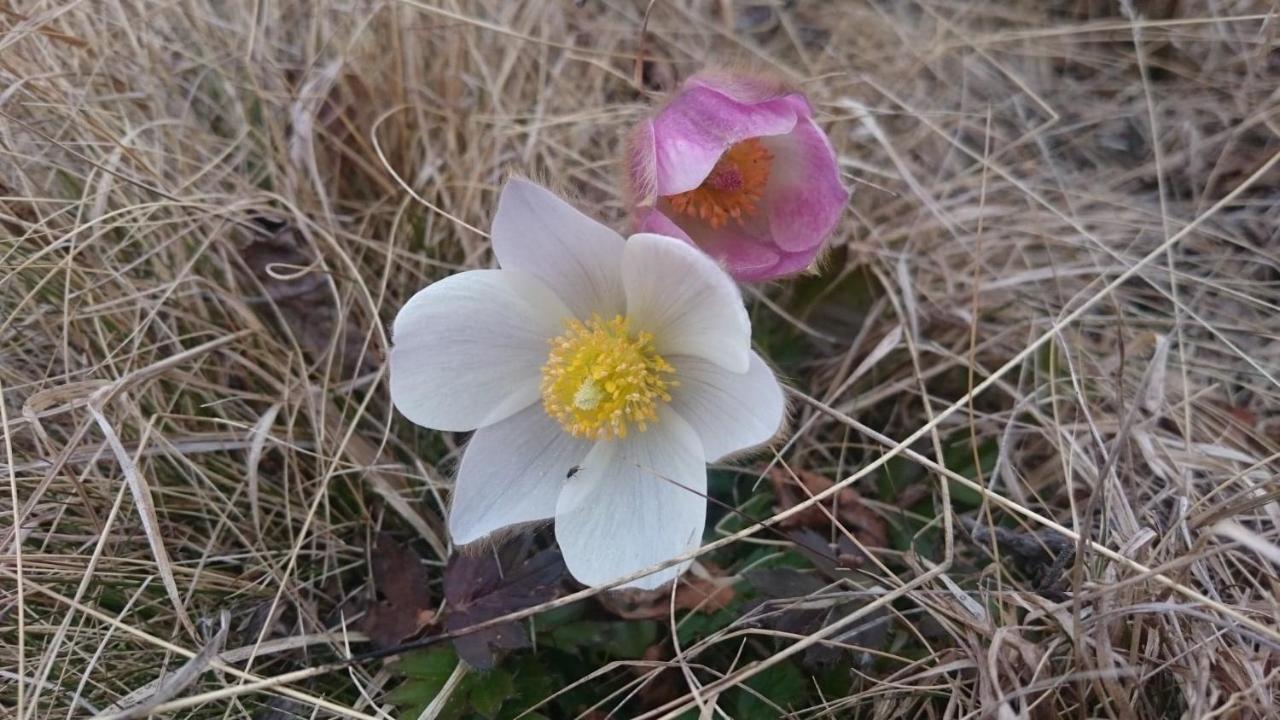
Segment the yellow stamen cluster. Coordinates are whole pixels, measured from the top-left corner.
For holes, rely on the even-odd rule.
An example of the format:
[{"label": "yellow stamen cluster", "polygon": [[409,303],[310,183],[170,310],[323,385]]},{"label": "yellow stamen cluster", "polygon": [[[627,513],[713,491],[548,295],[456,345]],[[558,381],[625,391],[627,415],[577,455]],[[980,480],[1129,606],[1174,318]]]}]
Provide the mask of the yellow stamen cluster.
[{"label": "yellow stamen cluster", "polygon": [[568,322],[566,332],[550,341],[551,350],[542,371],[541,392],[545,411],[575,437],[598,440],[625,439],[632,425],[642,433],[650,423],[656,422],[659,403],[672,400],[668,389],[678,384],[671,376],[675,370],[653,348],[653,336],[645,332],[631,335],[627,318],[618,315],[608,322],[595,315],[586,324],[575,319]]},{"label": "yellow stamen cluster", "polygon": [[773,157],[759,138],[751,138],[731,146],[721,157],[708,176],[698,188],[667,198],[668,203],[677,212],[702,219],[714,228],[720,228],[731,218],[739,221],[756,213],[770,174]]}]

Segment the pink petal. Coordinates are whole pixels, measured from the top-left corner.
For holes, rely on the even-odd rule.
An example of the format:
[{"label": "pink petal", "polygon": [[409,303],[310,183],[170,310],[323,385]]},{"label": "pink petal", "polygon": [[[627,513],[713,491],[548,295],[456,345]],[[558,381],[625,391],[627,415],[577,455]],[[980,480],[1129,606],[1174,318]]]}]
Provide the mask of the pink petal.
[{"label": "pink petal", "polygon": [[824,240],[837,223],[849,197],[849,193],[841,184],[834,151],[824,133],[810,119],[804,119],[785,137],[769,138],[764,141],[774,155],[770,179],[765,191],[761,212],[767,216],[772,240],[780,250],[790,252],[810,252],[810,260],[819,250]]},{"label": "pink petal", "polygon": [[[682,90],[652,121],[653,163],[656,195],[665,196],[678,194],[698,187],[711,171],[723,153],[731,146],[749,138],[782,135],[792,132],[799,118],[795,102],[784,96],[756,104],[744,104],[710,87],[696,86]],[[634,151],[641,157],[648,147],[640,142],[642,148]]]},{"label": "pink petal", "polygon": [[684,83],[683,88],[703,87],[712,90],[743,104],[752,105],[778,99],[786,99],[800,116],[808,117],[812,115],[809,105],[800,93],[792,91],[784,82],[762,75],[716,71],[705,71],[689,77]]},{"label": "pink petal", "polygon": [[[812,121],[812,110],[804,97],[778,82],[752,75],[707,72],[690,77],[675,98],[652,119],[637,126],[627,144],[627,165],[639,230],[685,239],[717,259],[738,281],[762,281],[797,272],[811,265],[840,217],[850,193],[841,184],[835,154],[826,136]],[[770,176],[757,214],[713,228],[698,218],[674,212],[661,198],[699,187],[728,147],[750,138],[761,138],[774,156]]]},{"label": "pink petal", "polygon": [[800,272],[810,268],[815,264],[818,254],[810,251],[794,253],[783,253],[773,266],[752,271],[741,275],[737,278],[743,282],[763,282],[773,280]]},{"label": "pink petal", "polygon": [[636,233],[652,233],[680,239],[692,245],[698,246],[684,230],[661,211],[652,207],[642,207],[637,210],[636,227]]},{"label": "pink petal", "polygon": [[700,219],[674,213],[669,215],[656,208],[644,208],[639,211],[638,231],[665,235],[686,241],[698,247],[722,265],[735,279],[752,281],[769,278],[768,271],[784,259],[768,238],[767,228],[758,223],[753,227],[730,223],[715,229]]}]

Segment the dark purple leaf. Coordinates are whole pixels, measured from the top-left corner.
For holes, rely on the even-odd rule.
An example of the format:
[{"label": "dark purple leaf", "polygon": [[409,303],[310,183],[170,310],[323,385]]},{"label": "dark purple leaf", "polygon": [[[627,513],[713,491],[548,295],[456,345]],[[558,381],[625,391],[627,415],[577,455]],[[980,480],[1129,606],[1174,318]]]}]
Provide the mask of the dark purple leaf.
[{"label": "dark purple leaf", "polygon": [[796,549],[810,561],[824,575],[833,580],[853,576],[852,569],[862,562],[860,557],[848,554],[850,550],[856,552],[856,548],[845,538],[834,548],[825,537],[808,528],[803,528],[785,533],[787,538],[796,544]]},{"label": "dark purple leaf", "polygon": [[[445,630],[455,632],[554,599],[558,594],[565,567],[559,550],[547,549],[528,555],[532,547],[531,537],[526,536],[498,548],[487,548],[477,554],[457,554],[449,560],[444,573],[444,593],[448,604],[444,620]],[[496,651],[516,649],[528,646],[529,641],[523,625],[518,622],[507,622],[457,637],[452,641],[458,655],[473,667],[483,670],[492,668],[496,660]]]},{"label": "dark purple leaf", "polygon": [[[839,590],[815,575],[793,569],[779,568],[749,571],[745,576],[750,584],[769,599],[758,602],[750,610],[751,624],[795,635],[809,635],[854,612],[865,603],[861,600],[844,600],[837,594]],[[882,608],[830,638],[833,642],[870,647],[880,647],[885,643],[888,617]],[[830,665],[840,660],[846,649],[819,642],[809,648],[802,657],[805,664],[811,667]]]},{"label": "dark purple leaf", "polygon": [[770,569],[754,569],[743,574],[750,585],[762,594],[770,598],[789,598],[802,597],[821,590],[829,584],[811,573],[789,568],[774,568]]}]

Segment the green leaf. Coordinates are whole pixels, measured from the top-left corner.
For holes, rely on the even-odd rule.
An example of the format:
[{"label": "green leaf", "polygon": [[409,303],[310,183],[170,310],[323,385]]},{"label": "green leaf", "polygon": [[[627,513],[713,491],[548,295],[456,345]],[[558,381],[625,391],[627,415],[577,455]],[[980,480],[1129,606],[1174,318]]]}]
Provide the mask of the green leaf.
[{"label": "green leaf", "polygon": [[692,613],[683,618],[678,627],[678,636],[682,646],[687,647],[717,631],[724,628],[737,619],[740,614],[735,606],[730,606],[709,614]]},{"label": "green leaf", "polygon": [[645,651],[656,642],[658,634],[658,627],[656,622],[650,621],[623,621],[625,622],[609,623],[610,627],[603,634],[603,649],[612,657],[618,659],[634,659],[642,657]]},{"label": "green leaf", "polygon": [[515,689],[513,679],[510,673],[501,669],[495,669],[484,673],[474,673],[470,676],[472,680],[469,696],[471,708],[485,717],[491,719],[496,717],[504,702],[515,695]]},{"label": "green leaf", "polygon": [[551,630],[545,639],[546,644],[557,649],[569,651],[576,650],[584,646],[591,644],[598,630],[599,622],[587,621],[582,621],[562,625]]},{"label": "green leaf", "polygon": [[[711,494],[715,497],[730,498],[736,503],[742,494],[749,496],[738,505],[736,512],[728,512],[715,524],[720,531],[728,533],[736,532],[770,515],[774,499],[771,492],[761,491],[752,495],[751,488],[756,479],[755,475],[738,474],[733,483],[725,483],[725,489],[713,489]],[[738,484],[741,477],[748,477],[751,484]],[[741,492],[732,492],[736,486]],[[716,473],[712,473],[713,479]]]},{"label": "green leaf", "polygon": [[585,615],[586,605],[582,603],[576,603],[569,605],[552,609],[541,613],[531,618],[531,624],[535,633],[541,635],[557,627],[579,620]]},{"label": "green leaf", "polygon": [[415,720],[422,715],[428,703],[425,702],[420,704],[407,707],[407,709],[402,709],[398,717],[402,720]]},{"label": "green leaf", "polygon": [[[998,447],[994,440],[978,445],[976,463],[974,449],[968,437],[949,446],[944,453],[944,464],[960,475],[978,482],[980,477],[985,478],[990,476],[998,457]],[[975,508],[982,504],[982,495],[976,491],[953,481],[948,481],[953,503],[962,507]]]},{"label": "green leaf", "polygon": [[[452,674],[459,661],[452,648],[447,645],[436,648],[407,654],[393,667],[394,671],[405,676],[405,681],[389,693],[384,699],[402,710],[402,718],[416,718],[427,705],[439,694]],[[465,697],[460,686],[439,716],[440,720],[461,717],[463,704],[458,697]],[[463,683],[467,683],[468,678],[463,678]]]},{"label": "green leaf", "polygon": [[394,671],[408,677],[439,681],[440,687],[444,684],[452,673],[458,661],[457,657],[452,648],[448,646],[441,646],[436,648],[408,653],[393,667]]},{"label": "green leaf", "polygon": [[588,650],[602,653],[613,659],[632,659],[641,657],[646,649],[656,641],[659,630],[655,621],[579,621],[555,628],[549,633],[548,644],[562,650]]},{"label": "green leaf", "polygon": [[[545,719],[544,715],[538,712],[523,715],[524,711],[541,703],[553,694],[565,684],[553,664],[545,657],[539,657],[535,654],[528,654],[515,658],[508,658],[504,666],[509,668],[513,682],[514,694],[503,706],[499,716],[503,720],[514,720],[518,715],[523,720]],[[554,705],[540,707],[544,712],[553,712]]]},{"label": "green leaf", "polygon": [[402,708],[411,706],[424,705],[436,696],[443,686],[443,682],[438,684],[431,681],[413,678],[409,678],[394,689],[386,696],[385,701]]},{"label": "green leaf", "polygon": [[877,477],[876,491],[879,499],[885,502],[895,503],[904,489],[923,478],[924,474],[921,467],[914,462],[900,456],[896,456],[886,461]]},{"label": "green leaf", "polygon": [[[746,681],[746,685],[756,691],[758,695],[742,690],[737,691],[734,717],[738,720],[776,720],[779,711],[773,706],[780,707],[784,711],[796,709],[806,704],[805,697],[809,689],[811,679],[793,663],[780,663],[769,668]],[[768,699],[774,706],[762,700],[761,696]]]}]

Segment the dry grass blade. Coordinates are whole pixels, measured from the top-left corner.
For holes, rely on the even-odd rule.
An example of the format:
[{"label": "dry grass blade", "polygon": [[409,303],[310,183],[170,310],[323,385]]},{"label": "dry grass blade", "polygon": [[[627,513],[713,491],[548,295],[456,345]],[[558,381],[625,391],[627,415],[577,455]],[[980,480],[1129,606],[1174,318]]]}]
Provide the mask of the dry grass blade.
[{"label": "dry grass blade", "polygon": [[[1015,0],[1011,2],[507,2],[503,0],[280,0],[240,13],[211,0],[116,3],[8,3],[0,11],[0,475],[0,705],[24,720],[128,712],[217,717],[458,715],[588,717],[969,717],[1262,718],[1280,715],[1280,251],[1279,24],[1272,4],[1258,0]],[[435,696],[392,708],[402,671],[378,662],[339,663],[371,646],[360,625],[372,597],[367,550],[381,532],[412,549],[428,599],[441,598],[449,544],[444,518],[465,435],[422,431],[398,415],[387,394],[388,327],[413,292],[453,272],[493,266],[488,230],[498,187],[510,173],[541,178],[615,227],[629,222],[615,164],[627,129],[684,76],[735,57],[804,89],[855,195],[813,273],[744,290],[758,351],[790,384],[792,421],[774,453],[716,463],[708,486],[713,528],[691,557],[717,569],[706,588],[631,607],[583,588],[467,630],[525,620],[532,649],[496,651],[489,673],[443,663]],[[767,477],[827,478],[791,503]],[[757,609],[760,571],[797,583]],[[215,644],[198,631],[227,613]]]},{"label": "dry grass blade", "polygon": [[[378,720],[375,716],[287,687],[288,683],[318,675],[329,670],[305,670],[266,679],[259,678],[215,659],[208,663],[218,670],[246,681],[247,686],[256,689],[274,690],[279,693],[342,717],[347,717],[359,720]],[[189,659],[196,657],[198,653],[168,642],[125,624],[47,588],[34,583],[29,586],[34,591],[63,605],[109,625],[162,650],[180,655]],[[199,702],[171,702],[155,707],[155,712],[163,712],[176,707],[186,707]],[[210,693],[211,698],[200,698],[201,701],[240,694],[235,687]],[[18,577],[0,568],[0,572],[16,581]]]},{"label": "dry grass blade", "polygon": [[89,402],[89,410],[100,428],[124,475],[149,543],[156,568],[179,620],[193,636],[196,632],[175,580],[172,566],[157,517],[150,487],[137,470],[136,466],[125,450],[112,426],[96,405],[98,397]]},{"label": "dry grass blade", "polygon": [[219,655],[225,642],[229,628],[229,616],[225,611],[219,618],[219,626],[215,633],[199,651],[153,689],[147,688],[148,692],[135,704],[129,702],[130,698],[126,697],[117,704],[118,708],[112,708],[100,716],[105,720],[130,720],[151,715],[163,703],[177,694],[197,680],[199,676],[207,670],[214,659]]},{"label": "dry grass blade", "polygon": [[1268,540],[1238,523],[1229,521],[1221,521],[1213,526],[1214,533],[1238,542],[1280,568],[1280,546]]}]

